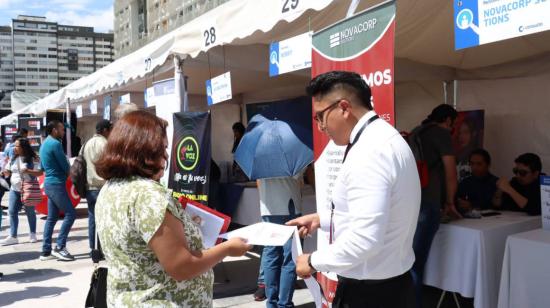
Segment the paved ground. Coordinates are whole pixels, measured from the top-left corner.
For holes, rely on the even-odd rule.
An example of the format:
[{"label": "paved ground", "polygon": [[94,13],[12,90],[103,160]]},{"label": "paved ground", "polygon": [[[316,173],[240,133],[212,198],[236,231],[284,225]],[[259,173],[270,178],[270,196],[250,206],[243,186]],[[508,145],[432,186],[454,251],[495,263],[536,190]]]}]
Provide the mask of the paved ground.
[{"label": "paved ground", "polygon": [[[37,227],[39,242],[32,244],[28,242],[29,227],[24,213],[20,212],[19,234],[20,244],[8,246],[0,246],[0,272],[4,272],[4,278],[0,282],[0,307],[50,307],[63,308],[83,307],[89,286],[93,266],[89,254],[87,230],[87,211],[86,204],[82,203],[77,208],[77,218],[70,234],[67,246],[69,250],[77,259],[73,262],[63,262],[55,260],[43,261],[38,261],[41,245],[42,233],[45,221],[45,216],[38,214]],[[265,302],[254,302],[252,295],[255,290],[259,263],[258,253],[249,253],[243,258],[228,258],[222,263],[215,267],[214,304],[215,308],[228,307],[265,307]],[[300,308],[313,308],[314,304],[308,290],[303,287],[295,291],[294,300],[295,305]],[[426,287],[424,291],[424,307],[436,307],[441,291],[434,288]],[[8,235],[9,221],[7,215],[7,210],[4,209],[0,239]],[[442,308],[457,307],[449,294],[443,302]],[[461,307],[473,307],[472,300],[459,297]],[[54,239],[61,225],[60,220],[55,227]],[[3,199],[2,205],[7,204],[7,198]]]},{"label": "paved ground", "polygon": [[[0,282],[0,307],[71,307],[83,307],[89,286],[93,266],[89,254],[87,230],[87,214],[86,203],[77,206],[77,218],[70,234],[67,246],[69,250],[77,259],[73,262],[63,262],[55,260],[43,261],[38,260],[41,247],[42,233],[45,221],[43,215],[38,214],[37,227],[39,242],[32,244],[28,242],[29,229],[25,212],[20,212],[19,235],[20,244],[8,246],[0,246],[0,272],[4,272],[4,277]],[[252,297],[255,287],[259,263],[258,254],[251,253],[242,258],[229,258],[215,268],[215,274],[216,280],[214,288],[215,298],[213,307],[265,307],[265,302],[255,302]],[[294,302],[299,308],[314,307],[311,297],[306,288],[296,291]],[[1,239],[9,234],[9,220],[7,216],[7,210],[3,209]],[[56,225],[54,237],[56,237],[61,225],[61,220]],[[1,204],[7,204],[7,198]]]}]

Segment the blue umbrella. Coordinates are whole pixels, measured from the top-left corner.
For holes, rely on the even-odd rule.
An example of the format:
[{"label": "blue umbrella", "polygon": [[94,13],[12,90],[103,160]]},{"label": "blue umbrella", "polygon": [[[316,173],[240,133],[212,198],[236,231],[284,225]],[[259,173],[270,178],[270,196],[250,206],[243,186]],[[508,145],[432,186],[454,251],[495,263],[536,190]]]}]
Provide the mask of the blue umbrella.
[{"label": "blue umbrella", "polygon": [[235,152],[235,160],[247,176],[252,180],[264,178],[270,178],[292,176],[297,174],[313,161],[313,151],[300,140],[297,135],[305,135],[304,129],[298,126],[291,128],[287,123],[277,120],[269,120],[258,114],[252,118],[249,124],[247,133],[243,137]]}]

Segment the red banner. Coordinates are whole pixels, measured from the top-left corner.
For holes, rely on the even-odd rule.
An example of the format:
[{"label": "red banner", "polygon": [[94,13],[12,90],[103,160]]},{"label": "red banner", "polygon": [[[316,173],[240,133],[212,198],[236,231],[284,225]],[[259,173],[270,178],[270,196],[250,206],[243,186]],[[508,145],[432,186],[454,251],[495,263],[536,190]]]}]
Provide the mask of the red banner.
[{"label": "red banner", "polygon": [[[395,125],[394,98],[394,47],[395,25],[395,2],[392,1],[365,11],[314,34],[313,39],[312,66],[312,78],[324,73],[335,70],[351,71],[360,74],[370,87],[372,92],[372,103],[378,115],[391,124]],[[328,136],[318,130],[317,123],[313,123],[314,143],[317,212],[330,211],[332,188],[339,172],[344,152],[344,147],[337,146],[329,140]],[[323,303],[323,307],[330,307],[336,291],[335,275],[331,273],[327,276],[322,273],[316,277],[323,287],[324,298],[328,303]],[[328,234],[321,231],[318,235],[318,250],[329,245]]]},{"label": "red banner", "polygon": [[[47,205],[48,199],[45,193],[44,188],[44,174],[38,178],[42,195],[42,200],[35,208],[37,212],[42,214],[47,215],[48,211],[48,207]],[[66,188],[68,192],[73,207],[76,207],[80,202],[81,197],[78,194],[70,178],[68,178],[66,184]]]}]

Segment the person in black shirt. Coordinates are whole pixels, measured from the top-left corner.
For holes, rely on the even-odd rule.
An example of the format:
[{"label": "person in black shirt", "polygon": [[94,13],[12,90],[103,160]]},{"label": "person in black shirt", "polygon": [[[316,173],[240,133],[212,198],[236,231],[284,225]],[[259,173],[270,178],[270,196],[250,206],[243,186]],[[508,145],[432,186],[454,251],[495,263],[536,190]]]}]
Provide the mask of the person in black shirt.
[{"label": "person in black shirt", "polygon": [[497,189],[496,185],[498,178],[490,173],[489,169],[491,162],[490,154],[485,149],[476,149],[470,154],[469,163],[472,174],[461,182],[458,187],[457,197],[458,201],[457,203],[461,212],[465,213],[474,209],[488,209],[492,208],[492,201]]},{"label": "person in black shirt", "polygon": [[541,197],[539,179],[542,168],[542,164],[540,158],[536,154],[530,153],[525,153],[516,158],[513,170],[515,175],[509,183],[505,178],[498,179],[497,186],[503,193],[501,206],[503,210],[522,211],[530,215],[541,215]]},{"label": "person in black shirt", "polygon": [[423,154],[429,173],[429,181],[427,186],[421,189],[421,207],[413,242],[413,247],[415,254],[415,260],[412,271],[416,292],[416,307],[423,307],[422,302],[423,280],[424,270],[429,254],[433,239],[439,227],[441,216],[461,218],[455,205],[457,185],[456,161],[452,145],[451,131],[458,113],[451,105],[442,104],[433,109],[430,115],[413,132],[417,131],[420,137]]}]

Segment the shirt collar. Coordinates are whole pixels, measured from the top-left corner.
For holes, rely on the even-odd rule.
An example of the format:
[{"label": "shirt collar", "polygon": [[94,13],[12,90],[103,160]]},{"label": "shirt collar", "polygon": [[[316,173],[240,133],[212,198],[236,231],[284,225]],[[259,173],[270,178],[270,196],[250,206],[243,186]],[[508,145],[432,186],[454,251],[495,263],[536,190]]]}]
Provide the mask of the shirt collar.
[{"label": "shirt collar", "polygon": [[364,115],[362,116],[354,127],[350,135],[350,139],[349,143],[351,144],[355,138],[362,126],[372,117],[376,115],[376,113],[372,110],[370,111],[369,111]]}]

